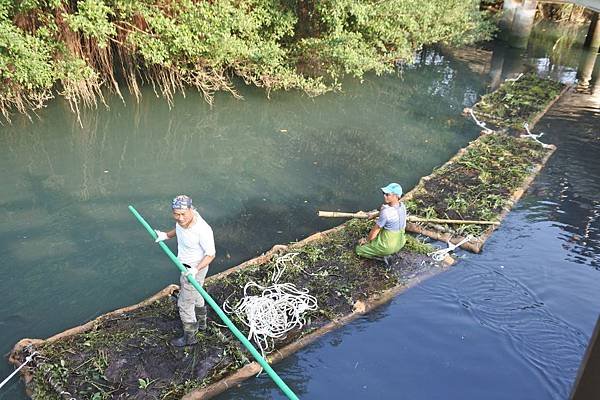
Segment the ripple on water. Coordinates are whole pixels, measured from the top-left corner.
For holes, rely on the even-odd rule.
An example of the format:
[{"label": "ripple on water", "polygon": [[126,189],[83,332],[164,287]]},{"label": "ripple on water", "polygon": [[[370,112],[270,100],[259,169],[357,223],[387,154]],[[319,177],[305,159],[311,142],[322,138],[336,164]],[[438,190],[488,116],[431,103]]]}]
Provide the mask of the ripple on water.
[{"label": "ripple on water", "polygon": [[581,357],[587,345],[587,339],[583,333],[549,311],[541,300],[523,284],[499,271],[483,271],[478,273],[468,274],[452,289],[455,299],[481,326],[506,336],[515,352],[527,362],[550,387],[554,398],[566,398],[577,372]]}]

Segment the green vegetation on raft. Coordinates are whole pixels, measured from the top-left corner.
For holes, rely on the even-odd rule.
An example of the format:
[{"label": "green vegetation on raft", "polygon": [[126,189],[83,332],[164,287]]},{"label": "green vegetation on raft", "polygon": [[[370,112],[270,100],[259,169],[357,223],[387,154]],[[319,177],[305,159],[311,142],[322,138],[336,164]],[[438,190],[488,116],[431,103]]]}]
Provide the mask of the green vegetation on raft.
[{"label": "green vegetation on raft", "polygon": [[[415,188],[414,196],[406,202],[409,212],[427,218],[440,218],[474,220],[497,220],[503,209],[509,202],[514,191],[520,188],[526,178],[530,175],[532,168],[543,159],[549,150],[533,140],[501,134],[489,134],[481,137],[467,148],[466,152],[453,162],[435,171],[430,177]],[[442,224],[444,230],[465,236],[469,234],[476,236],[480,235],[489,227],[482,225],[455,225],[451,226]]]},{"label": "green vegetation on raft", "polygon": [[[94,399],[108,399],[123,396],[142,398],[178,399],[192,390],[210,385],[249,363],[249,356],[227,328],[214,322],[215,314],[209,311],[208,330],[198,334],[199,344],[191,348],[175,349],[169,343],[169,339],[178,334],[181,328],[175,302],[167,297],[139,309],[102,320],[92,330],[43,344],[36,349],[43,356],[38,359],[31,388],[35,399],[59,399],[58,392],[67,391],[79,398]],[[305,325],[288,333],[286,338],[275,341],[274,348],[279,349],[339,318],[352,312],[355,303],[402,284],[403,278],[399,270],[405,270],[403,265],[387,268],[379,261],[360,259],[354,252],[355,243],[370,230],[373,221],[351,220],[340,229],[302,246],[287,248],[286,253],[296,253],[292,262],[287,263],[280,281],[293,283],[299,288],[307,288],[310,294],[317,297],[318,309],[304,314]],[[226,302],[233,305],[242,298],[244,286],[250,281],[269,287],[273,275],[280,266],[275,258],[263,264],[245,267],[221,278],[208,281],[204,287],[219,305]],[[433,247],[408,236],[407,244],[400,257],[420,267]],[[231,317],[238,328],[247,329],[233,313]]]},{"label": "green vegetation on raft", "polygon": [[473,107],[473,111],[479,119],[498,128],[511,129],[518,131],[524,131],[524,124],[532,122],[564,88],[564,84],[548,79],[541,78],[534,73],[527,73],[515,81],[506,81],[495,91],[483,96],[477,104]]},{"label": "green vegetation on raft", "polygon": [[348,74],[360,79],[368,70],[380,73],[391,71],[398,60],[410,60],[417,49],[431,43],[460,44],[488,38],[493,29],[475,0],[433,0],[426,2],[407,0],[360,1],[356,0],[299,1],[267,0],[217,0],[213,1],[173,0],[0,0],[0,110],[7,119],[13,110],[24,112],[42,107],[57,92],[69,100],[76,112],[81,104],[91,106],[102,100],[102,89],[107,88],[119,94],[124,81],[129,90],[139,98],[141,82],[151,82],[156,91],[171,101],[174,93],[190,87],[198,89],[209,102],[216,91],[228,91],[237,96],[232,77],[239,77],[246,83],[272,90],[300,89],[313,96],[338,87],[340,78]]}]

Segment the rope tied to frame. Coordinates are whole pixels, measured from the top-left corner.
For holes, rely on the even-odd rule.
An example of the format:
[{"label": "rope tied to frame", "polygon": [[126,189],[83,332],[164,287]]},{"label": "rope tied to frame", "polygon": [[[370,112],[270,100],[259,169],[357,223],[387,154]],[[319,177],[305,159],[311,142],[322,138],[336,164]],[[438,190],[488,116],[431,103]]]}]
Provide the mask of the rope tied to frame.
[{"label": "rope tied to frame", "polygon": [[507,82],[511,82],[513,83],[517,81],[525,74],[521,73],[515,78],[508,78],[504,80]]},{"label": "rope tied to frame", "polygon": [[[223,305],[224,312],[235,314],[249,329],[248,338],[253,340],[263,355],[273,349],[275,339],[284,338],[289,331],[296,327],[300,328],[306,323],[303,316],[305,312],[317,309],[317,298],[308,294],[308,289],[298,289],[293,283],[278,283],[288,265],[293,265],[294,259],[299,253],[288,253],[276,259],[275,264],[276,269],[271,278],[271,285],[264,286],[252,281],[248,282],[244,287],[244,297],[233,307],[229,306],[226,299]],[[250,290],[258,290],[260,295],[249,295]]]},{"label": "rope tied to frame", "polygon": [[524,123],[524,127],[527,132],[527,134],[523,134],[519,136],[525,138],[529,138],[533,140],[542,145],[543,148],[548,148],[552,146],[550,145],[546,144],[540,141],[539,138],[544,135],[544,131],[536,135],[531,133],[529,129],[529,125],[528,123]]},{"label": "rope tied to frame", "polygon": [[442,261],[448,254],[452,252],[457,248],[466,243],[474,239],[472,235],[469,235],[466,237],[457,244],[453,244],[449,238],[447,242],[448,248],[438,250],[427,254],[429,256],[435,261],[438,262]]},{"label": "rope tied to frame", "polygon": [[[48,367],[42,360],[47,359],[40,353],[36,351],[32,351],[30,355],[26,357],[24,362],[4,380],[0,384],[0,389],[14,376],[25,366],[36,358],[35,362],[39,363],[35,367],[42,371],[44,379],[48,382],[59,396],[64,400],[77,400],[71,393],[63,389],[61,385],[55,381],[51,370],[44,367]],[[31,351],[31,345],[25,347],[28,352]],[[40,359],[42,362],[40,364]]]},{"label": "rope tied to frame", "polygon": [[0,383],[0,389],[8,383],[11,378],[15,376],[18,372],[30,362],[33,360],[34,356],[38,354],[37,351],[35,351],[26,357],[24,362],[14,371],[6,378]]},{"label": "rope tied to frame", "polygon": [[494,133],[495,131],[491,129],[486,126],[485,122],[479,121],[470,107],[468,110],[468,111],[471,116],[477,125],[483,129],[485,133]]}]

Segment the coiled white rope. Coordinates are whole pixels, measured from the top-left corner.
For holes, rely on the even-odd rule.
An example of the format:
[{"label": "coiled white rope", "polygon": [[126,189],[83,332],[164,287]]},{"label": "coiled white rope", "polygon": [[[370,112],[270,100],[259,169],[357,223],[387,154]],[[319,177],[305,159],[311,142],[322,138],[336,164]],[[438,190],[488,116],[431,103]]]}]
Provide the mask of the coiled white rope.
[{"label": "coiled white rope", "polygon": [[485,122],[479,121],[470,107],[468,110],[471,116],[477,125],[484,129],[484,132],[487,133],[494,133],[495,131],[491,129],[486,126]]},{"label": "coiled white rope", "polygon": [[14,376],[26,365],[33,360],[33,357],[38,353],[34,351],[34,352],[27,356],[24,363],[22,364],[6,378],[0,383],[0,389]]},{"label": "coiled white rope", "polygon": [[520,137],[525,138],[530,138],[532,139],[543,146],[543,148],[548,148],[552,146],[547,144],[546,144],[540,141],[539,138],[544,135],[544,131],[539,134],[535,135],[530,132],[528,123],[524,123],[524,125],[523,125],[527,132],[526,136],[525,134],[520,135]]},{"label": "coiled white rope", "polygon": [[438,250],[427,254],[429,256],[435,261],[438,262],[442,261],[447,255],[463,244],[472,240],[473,240],[473,235],[469,235],[457,244],[453,244],[450,238],[447,242],[448,248]]},{"label": "coiled white rope", "polygon": [[[317,310],[317,298],[308,294],[308,289],[298,289],[293,283],[278,283],[288,264],[293,265],[293,259],[300,253],[288,253],[276,259],[276,270],[273,274],[270,286],[263,286],[253,281],[248,282],[244,288],[244,296],[233,308],[224,302],[223,307],[224,311],[235,314],[249,328],[248,339],[253,340],[260,349],[263,356],[274,348],[274,339],[284,338],[288,332],[296,327],[300,328],[306,323],[303,316],[306,311]],[[258,289],[261,295],[249,295],[250,289]]]}]

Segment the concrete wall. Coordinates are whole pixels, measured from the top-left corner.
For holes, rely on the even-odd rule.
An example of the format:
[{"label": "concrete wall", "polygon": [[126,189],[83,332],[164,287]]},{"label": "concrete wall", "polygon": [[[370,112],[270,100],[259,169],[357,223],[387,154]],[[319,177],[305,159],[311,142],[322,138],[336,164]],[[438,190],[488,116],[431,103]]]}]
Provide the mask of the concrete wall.
[{"label": "concrete wall", "polygon": [[532,29],[537,5],[537,0],[504,0],[503,11],[500,23],[500,37],[512,47],[523,48],[527,46],[528,39]]}]

